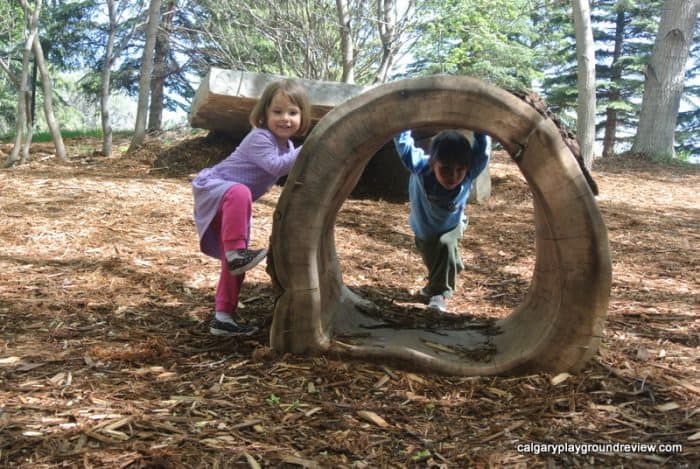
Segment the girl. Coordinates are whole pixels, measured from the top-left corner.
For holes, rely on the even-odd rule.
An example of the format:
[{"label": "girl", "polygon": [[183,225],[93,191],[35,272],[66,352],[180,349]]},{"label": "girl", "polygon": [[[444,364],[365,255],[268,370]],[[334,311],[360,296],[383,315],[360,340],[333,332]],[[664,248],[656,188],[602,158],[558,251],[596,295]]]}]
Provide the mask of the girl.
[{"label": "girl", "polygon": [[284,79],[269,84],[249,116],[249,121],[253,128],[246,136],[232,154],[215,166],[202,170],[192,182],[194,198],[194,217],[200,240],[200,249],[206,254],[221,260],[221,270],[215,297],[215,316],[210,326],[210,334],[230,336],[251,335],[257,331],[256,327],[237,324],[233,318],[245,272],[257,265],[268,254],[266,249],[248,249],[252,208],[252,203],[266,193],[275,182],[290,171],[302,147],[295,148],[291,138],[305,135],[310,126],[310,104],[305,90],[296,80]]}]

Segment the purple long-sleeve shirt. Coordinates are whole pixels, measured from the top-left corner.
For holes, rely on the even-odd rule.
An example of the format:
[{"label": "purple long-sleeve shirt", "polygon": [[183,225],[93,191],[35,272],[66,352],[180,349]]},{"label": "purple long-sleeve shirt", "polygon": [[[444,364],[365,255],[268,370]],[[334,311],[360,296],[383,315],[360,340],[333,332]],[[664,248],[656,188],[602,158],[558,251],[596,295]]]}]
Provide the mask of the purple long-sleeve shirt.
[{"label": "purple long-sleeve shirt", "polygon": [[265,194],[279,178],[289,173],[302,147],[295,148],[291,141],[287,141],[286,146],[280,145],[273,133],[266,129],[256,128],[247,134],[236,149],[224,160],[212,167],[203,169],[192,182],[194,198],[194,218],[200,241],[200,249],[206,254],[219,259],[219,233],[211,229],[211,223],[217,214],[224,194],[234,184],[244,184],[251,190],[253,202]]}]

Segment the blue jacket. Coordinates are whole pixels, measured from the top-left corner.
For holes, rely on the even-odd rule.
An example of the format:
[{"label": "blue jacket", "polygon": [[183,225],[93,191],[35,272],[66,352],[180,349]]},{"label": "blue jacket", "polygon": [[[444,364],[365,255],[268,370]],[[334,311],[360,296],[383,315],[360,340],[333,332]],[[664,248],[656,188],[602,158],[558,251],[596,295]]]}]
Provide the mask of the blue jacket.
[{"label": "blue jacket", "polygon": [[441,186],[428,163],[430,157],[422,149],[416,146],[410,131],[405,131],[394,138],[395,146],[403,164],[411,173],[409,180],[409,196],[411,209],[409,223],[417,238],[425,240],[438,236],[454,228],[465,219],[464,208],[469,196],[473,182],[485,168],[489,160],[491,145],[490,137],[484,134],[475,133],[473,148],[477,156],[475,162],[459,186],[452,190],[447,190]]}]

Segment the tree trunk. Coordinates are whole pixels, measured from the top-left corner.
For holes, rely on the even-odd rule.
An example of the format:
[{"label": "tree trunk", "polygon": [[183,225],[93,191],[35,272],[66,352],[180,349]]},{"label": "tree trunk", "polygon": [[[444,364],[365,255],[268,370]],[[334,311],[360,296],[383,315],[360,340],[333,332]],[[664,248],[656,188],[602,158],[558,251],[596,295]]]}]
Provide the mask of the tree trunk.
[{"label": "tree trunk", "polygon": [[[25,12],[26,20],[26,38],[23,51],[22,60],[22,66],[19,80],[17,113],[16,120],[16,134],[14,144],[3,166],[8,167],[27,160],[31,143],[32,131],[32,127],[29,118],[29,72],[31,55],[34,39],[38,32],[38,21],[41,5],[41,0],[37,0],[35,10],[31,11],[26,0],[21,0],[21,4]],[[21,151],[22,157],[19,156]]]},{"label": "tree trunk", "polygon": [[[28,121],[32,127],[36,121],[36,112],[37,90],[37,71],[38,67],[36,57],[33,62],[30,85],[31,83],[31,89],[29,93],[29,102],[28,106],[29,108]],[[35,41],[38,37],[38,30],[35,36]],[[32,46],[34,49],[34,42]]]},{"label": "tree trunk", "polygon": [[614,46],[611,66],[610,79],[610,84],[608,92],[608,106],[606,110],[606,118],[602,152],[604,157],[612,156],[615,152],[614,148],[616,141],[617,119],[617,110],[614,104],[620,101],[620,90],[622,74],[622,66],[619,60],[621,56],[625,24],[625,13],[624,9],[620,8],[617,13]]},{"label": "tree trunk", "polygon": [[575,29],[578,71],[578,84],[577,137],[579,141],[582,157],[586,168],[590,169],[593,163],[595,139],[595,107],[596,103],[595,86],[595,55],[589,5],[588,0],[574,0],[573,5],[573,13]]},{"label": "tree trunk", "polygon": [[700,0],[667,0],[663,6],[659,28],[649,62],[645,70],[645,85],[639,122],[631,152],[639,154],[647,158],[675,157],[674,137],[681,97],[684,86],[684,72],[693,38],[694,30],[700,8]]},{"label": "tree trunk", "polygon": [[396,0],[377,0],[377,20],[382,49],[381,61],[375,77],[375,83],[382,83],[386,82],[391,68],[396,50]]},{"label": "tree trunk", "polygon": [[149,132],[162,130],[162,123],[164,104],[164,94],[165,80],[167,73],[167,63],[170,47],[170,35],[172,28],[172,22],[176,7],[176,0],[169,0],[165,6],[161,26],[156,37],[153,75],[151,82],[151,89],[150,108],[148,122],[148,128]]},{"label": "tree trunk", "polygon": [[64,162],[69,162],[59,126],[55,118],[53,110],[52,87],[50,77],[44,59],[43,50],[37,34],[34,39],[34,51],[35,61],[41,74],[42,80],[44,98],[43,102],[46,121],[52,135],[57,157]]},{"label": "tree trunk", "polygon": [[146,40],[144,46],[140,71],[139,88],[139,96],[138,100],[136,121],[134,134],[128,152],[132,152],[143,144],[145,139],[146,127],[146,119],[148,108],[150,85],[153,69],[153,61],[156,38],[160,16],[161,0],[151,0],[149,8],[149,18],[146,30]]},{"label": "tree trunk", "polygon": [[18,91],[21,87],[21,85],[19,80],[12,72],[9,65],[9,62],[5,62],[1,57],[0,59],[0,66],[6,74],[9,79],[16,88]]},{"label": "tree trunk", "polygon": [[342,67],[342,76],[341,81],[344,83],[354,83],[354,46],[352,38],[352,28],[347,0],[336,0],[337,11],[340,28]]},{"label": "tree trunk", "polygon": [[31,127],[27,125],[27,105],[26,82],[28,78],[28,72],[25,76],[25,70],[24,67],[20,79],[22,84],[19,89],[18,94],[18,101],[15,127],[16,132],[14,144],[6,160],[3,165],[3,167],[10,167],[20,162],[19,154],[23,147],[28,131]]},{"label": "tree trunk", "polygon": [[102,152],[103,156],[111,156],[112,150],[113,137],[110,112],[109,108],[110,104],[110,92],[111,86],[110,82],[111,76],[111,69],[114,59],[114,47],[117,25],[116,14],[114,0],[106,0],[107,5],[109,22],[108,33],[101,79],[101,85],[100,94],[101,124],[103,133]]}]

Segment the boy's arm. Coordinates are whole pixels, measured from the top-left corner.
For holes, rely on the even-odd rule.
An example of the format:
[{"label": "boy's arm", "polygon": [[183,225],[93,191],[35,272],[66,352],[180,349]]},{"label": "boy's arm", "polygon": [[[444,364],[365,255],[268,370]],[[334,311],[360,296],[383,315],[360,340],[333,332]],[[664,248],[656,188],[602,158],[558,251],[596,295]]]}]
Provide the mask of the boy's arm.
[{"label": "boy's arm", "polygon": [[428,157],[422,149],[416,146],[411,134],[411,131],[405,131],[394,137],[394,143],[398,154],[404,166],[412,172],[417,172],[427,164]]},{"label": "boy's arm", "polygon": [[488,163],[491,151],[491,140],[488,135],[474,132],[475,139],[473,149],[476,156],[474,167],[470,171],[475,179],[483,170],[484,170]]}]

